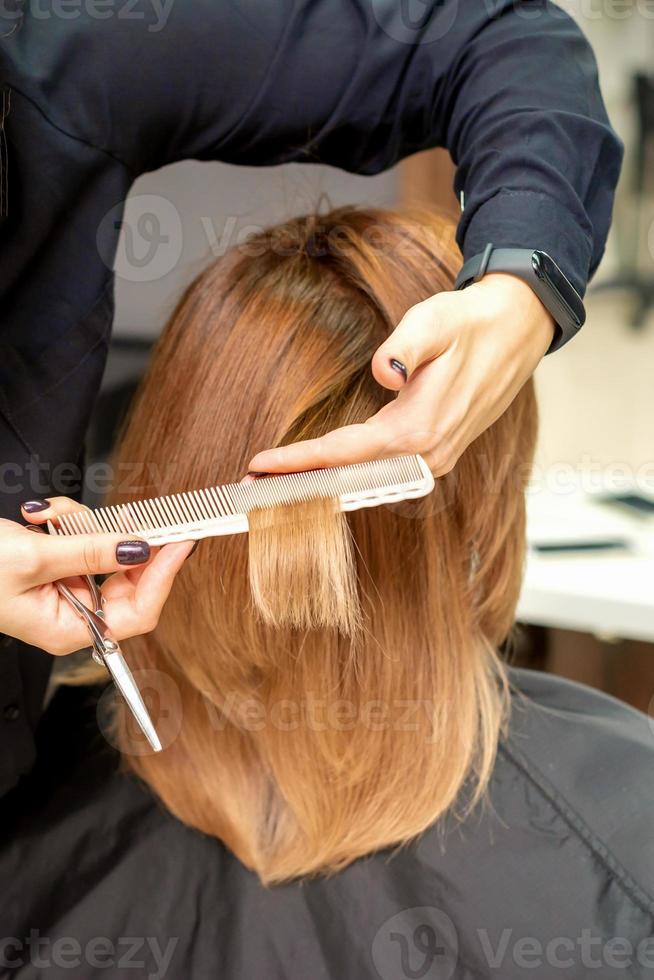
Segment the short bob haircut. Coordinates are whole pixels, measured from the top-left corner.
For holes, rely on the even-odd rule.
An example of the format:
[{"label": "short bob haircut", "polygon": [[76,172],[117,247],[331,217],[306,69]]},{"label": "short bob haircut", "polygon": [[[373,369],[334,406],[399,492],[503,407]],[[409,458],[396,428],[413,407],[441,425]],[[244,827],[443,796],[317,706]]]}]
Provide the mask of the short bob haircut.
[{"label": "short bob haircut", "polygon": [[[524,493],[536,437],[536,405],[530,381],[503,415],[473,443],[427,499],[343,515],[324,502],[252,517],[250,534],[204,540],[179,575],[155,632],[125,643],[132,665],[164,675],[176,690],[176,711],[159,713],[158,725],[169,744],[160,755],[134,751],[120,713],[116,720],[126,762],[181,821],[221,840],[266,883],[339,870],[362,855],[410,840],[451,809],[460,813],[483,798],[508,710],[507,684],[498,649],[511,630],[520,586],[524,551]],[[394,396],[371,377],[370,358],[409,307],[451,286],[460,261],[450,224],[432,211],[344,210],[298,218],[263,233],[209,266],[186,291],[159,342],[120,445],[118,464],[144,464],[140,492],[115,493],[111,502],[236,481],[255,451],[326,433],[337,426],[366,420]]]}]

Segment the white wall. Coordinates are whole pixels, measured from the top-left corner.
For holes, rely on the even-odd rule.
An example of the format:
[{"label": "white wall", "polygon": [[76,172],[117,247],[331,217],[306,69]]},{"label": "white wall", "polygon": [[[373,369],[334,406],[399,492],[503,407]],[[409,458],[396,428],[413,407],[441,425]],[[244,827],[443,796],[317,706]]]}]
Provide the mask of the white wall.
[{"label": "white wall", "polygon": [[[326,166],[292,165],[270,168],[237,167],[223,164],[188,161],[145,175],[136,182],[128,200],[116,265],[116,335],[156,335],[184,285],[205,266],[215,252],[236,243],[238,235],[257,225],[265,226],[316,208],[325,194],[333,206],[350,203],[389,205],[396,200],[397,177],[395,171],[371,178],[347,174]],[[147,258],[154,220],[157,235],[170,238],[152,251],[153,261],[138,262]],[[132,253],[126,253],[125,225],[130,229]],[[139,222],[144,219],[143,234],[139,234]]]}]

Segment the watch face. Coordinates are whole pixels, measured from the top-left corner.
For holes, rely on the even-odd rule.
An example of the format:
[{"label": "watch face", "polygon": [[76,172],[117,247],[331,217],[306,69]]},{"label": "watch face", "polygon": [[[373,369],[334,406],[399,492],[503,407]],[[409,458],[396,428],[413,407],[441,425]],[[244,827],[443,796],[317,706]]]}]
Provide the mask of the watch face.
[{"label": "watch face", "polygon": [[532,266],[536,275],[554,289],[576,323],[580,326],[583,321],[582,313],[583,309],[583,302],[570,282],[550,256],[546,253],[541,251],[534,251],[532,255]]}]

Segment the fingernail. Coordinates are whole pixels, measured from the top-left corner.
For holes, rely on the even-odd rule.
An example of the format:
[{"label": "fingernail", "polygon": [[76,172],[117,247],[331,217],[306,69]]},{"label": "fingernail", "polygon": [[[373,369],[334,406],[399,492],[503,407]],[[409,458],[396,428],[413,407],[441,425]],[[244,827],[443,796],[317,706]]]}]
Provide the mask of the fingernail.
[{"label": "fingernail", "polygon": [[256,478],[266,476],[268,475],[266,471],[248,471],[247,475]]},{"label": "fingernail", "polygon": [[402,375],[405,381],[409,380],[408,379],[408,374],[406,366],[401,362],[394,358],[390,358],[390,364],[393,369],[394,370]]},{"label": "fingernail", "polygon": [[34,500],[29,500],[21,504],[22,509],[29,514],[40,512],[50,508],[50,502],[42,499],[36,499]]},{"label": "fingernail", "polygon": [[132,541],[125,541],[118,544],[116,548],[116,559],[120,564],[129,565],[134,565],[146,562],[150,556],[150,545],[145,541],[136,540]]},{"label": "fingernail", "polygon": [[199,546],[200,540],[196,540],[191,550],[187,556],[186,560],[187,560],[192,556]]}]

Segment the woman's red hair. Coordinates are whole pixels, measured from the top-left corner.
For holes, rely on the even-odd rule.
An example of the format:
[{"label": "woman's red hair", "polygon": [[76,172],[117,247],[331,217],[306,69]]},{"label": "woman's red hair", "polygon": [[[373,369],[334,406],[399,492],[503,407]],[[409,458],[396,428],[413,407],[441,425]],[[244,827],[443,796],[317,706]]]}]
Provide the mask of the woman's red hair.
[{"label": "woman's red hair", "polygon": [[[175,710],[160,712],[158,727],[171,742],[160,755],[137,754],[121,723],[125,759],[182,821],[220,839],[266,883],[341,868],[358,857],[416,836],[465,796],[468,806],[479,799],[488,783],[506,710],[506,682],[497,650],[511,628],[521,580],[524,543],[524,486],[535,442],[536,412],[532,385],[528,382],[505,414],[474,442],[429,498],[343,516],[320,502],[282,514],[255,514],[249,534],[205,540],[181,572],[155,632],[126,643],[131,664],[166,675],[176,692]],[[235,481],[257,450],[312,436],[370,417],[393,396],[370,375],[370,357],[410,306],[451,287],[460,261],[450,225],[435,213],[342,209],[325,216],[302,217],[266,232],[211,266],[188,288],[161,338],[120,446],[118,465],[144,464],[138,484],[113,495],[112,502]]]}]

